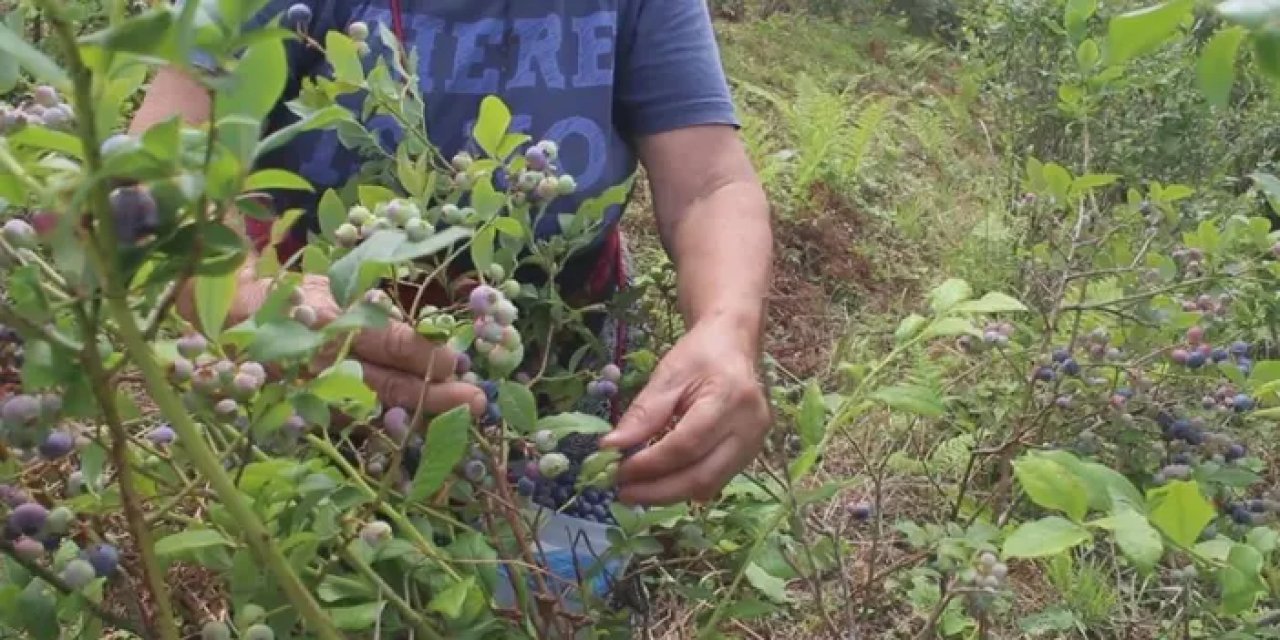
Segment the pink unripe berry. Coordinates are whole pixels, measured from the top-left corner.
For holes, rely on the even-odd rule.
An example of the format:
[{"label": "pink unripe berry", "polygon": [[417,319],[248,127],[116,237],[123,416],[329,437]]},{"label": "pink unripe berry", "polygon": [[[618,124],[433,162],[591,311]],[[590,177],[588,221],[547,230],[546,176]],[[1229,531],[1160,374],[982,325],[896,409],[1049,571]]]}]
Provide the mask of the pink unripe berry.
[{"label": "pink unripe berry", "polygon": [[30,537],[24,536],[13,543],[13,548],[15,553],[18,557],[30,562],[37,562],[44,556],[45,550],[42,543]]},{"label": "pink unripe berry", "polygon": [[1171,358],[1174,363],[1180,365],[1185,365],[1187,362],[1190,355],[1187,349],[1181,348],[1176,348],[1171,353]]},{"label": "pink unripe berry", "polygon": [[189,360],[179,356],[171,365],[171,375],[174,380],[178,382],[185,382],[190,380],[194,372],[194,364]]},{"label": "pink unripe berry", "polygon": [[519,332],[515,327],[509,326],[503,328],[500,345],[510,350],[518,349],[521,345],[521,336]]},{"label": "pink unripe berry", "polygon": [[1186,339],[1188,343],[1194,346],[1200,344],[1204,337],[1204,328],[1197,326],[1193,326],[1186,331]]},{"label": "pink unripe berry", "polygon": [[300,435],[306,431],[307,427],[305,420],[299,414],[293,414],[284,422],[283,427],[288,433],[295,436]]},{"label": "pink unripe berry", "polygon": [[409,428],[409,424],[411,417],[406,409],[400,407],[392,407],[386,411],[383,417],[383,426],[389,437],[396,442],[402,442],[408,434]]},{"label": "pink unripe berry", "polygon": [[1196,351],[1202,355],[1207,358],[1211,357],[1213,352],[1213,348],[1211,344],[1206,343],[1202,343],[1197,347]]},{"label": "pink unripe berry", "polygon": [[315,309],[309,305],[299,305],[293,308],[290,313],[290,318],[308,328],[314,328],[318,320],[318,315]]},{"label": "pink unripe berry", "polygon": [[0,410],[0,417],[6,425],[18,427],[29,426],[39,419],[41,412],[41,404],[36,397],[25,394],[19,394],[6,400]]},{"label": "pink unripe berry", "polygon": [[240,365],[239,370],[240,374],[251,376],[258,381],[259,386],[265,382],[267,378],[267,374],[264,366],[256,361],[246,361]]},{"label": "pink unripe berry", "polygon": [[481,285],[473,289],[469,297],[469,306],[473,314],[480,315],[486,315],[502,299],[501,294],[495,289],[487,285]]},{"label": "pink unripe berry", "polygon": [[473,363],[469,355],[465,353],[458,353],[455,362],[455,375],[462,376],[470,371]]},{"label": "pink unripe berry", "polygon": [[36,103],[41,106],[47,108],[52,108],[58,106],[60,101],[57,91],[54,87],[46,85],[41,85],[36,87],[33,93],[33,97]]},{"label": "pink unripe berry", "polygon": [[379,520],[374,520],[364,525],[360,532],[360,536],[368,545],[376,547],[380,545],[391,537],[392,533],[392,527],[386,522]]},{"label": "pink unripe berry", "polygon": [[239,410],[239,405],[236,400],[229,398],[224,398],[216,403],[214,407],[214,412],[221,417],[230,417],[235,415]]},{"label": "pink unripe berry", "polygon": [[6,221],[0,229],[0,235],[3,235],[5,240],[16,247],[30,247],[35,245],[37,241],[37,236],[34,228],[26,221],[18,218],[14,218]]},{"label": "pink unripe berry", "polygon": [[147,439],[154,444],[162,446],[171,444],[176,438],[176,433],[170,425],[161,425],[148,432]]}]

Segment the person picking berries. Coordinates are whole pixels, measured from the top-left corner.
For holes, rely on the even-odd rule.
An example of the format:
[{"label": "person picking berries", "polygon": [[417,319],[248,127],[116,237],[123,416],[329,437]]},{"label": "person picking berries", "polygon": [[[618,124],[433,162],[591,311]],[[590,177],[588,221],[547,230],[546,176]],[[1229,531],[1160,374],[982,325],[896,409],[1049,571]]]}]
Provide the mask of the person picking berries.
[{"label": "person picking berries", "polygon": [[[483,98],[494,94],[512,108],[512,129],[549,142],[532,147],[525,157],[531,166],[554,162],[565,177],[529,185],[536,192],[557,193],[535,229],[541,239],[556,235],[558,214],[576,211],[582,202],[627,179],[641,163],[648,175],[659,238],[677,268],[679,304],[689,330],[664,358],[600,445],[630,452],[617,471],[619,499],[635,504],[660,504],[713,498],[759,452],[772,418],[757,366],[773,248],[767,200],[738,132],[738,126],[705,0],[616,0],[582,3],[542,0],[374,0],[346,2],[270,0],[249,26],[274,24],[316,37],[340,29],[356,42],[366,62],[394,54],[377,35],[384,26],[417,54],[419,86],[426,102],[425,129],[445,158],[467,159],[477,148],[469,133]],[[416,406],[425,386],[425,410],[435,414],[463,404],[484,413],[487,402],[484,391],[459,379],[458,355],[418,335],[408,323],[361,333],[352,352],[363,363],[366,380],[387,406]],[[332,129],[303,133],[267,157],[258,168],[281,168],[304,176],[316,189],[269,192],[273,211],[306,211],[295,232],[275,249],[282,254],[298,250],[318,227],[316,212],[319,195],[357,180],[361,151],[345,147]],[[618,228],[624,206],[607,210],[599,237],[567,265],[559,283],[568,298],[605,301],[626,283],[625,255]],[[130,127],[135,134],[177,114],[194,125],[209,120],[210,94],[198,79],[211,62],[199,57],[185,68],[167,68],[156,75]],[[297,97],[306,78],[330,73],[322,53],[301,38],[287,43],[290,82],[264,127],[267,134],[297,120],[285,103]],[[308,274],[301,295],[321,325],[341,313],[325,278]],[[248,264],[229,321],[246,318],[266,300],[267,287]],[[269,227],[246,217],[245,226],[261,251],[269,240]],[[395,123],[366,122],[370,129],[393,141],[404,134]],[[178,305],[186,317],[195,317],[188,299]]]}]

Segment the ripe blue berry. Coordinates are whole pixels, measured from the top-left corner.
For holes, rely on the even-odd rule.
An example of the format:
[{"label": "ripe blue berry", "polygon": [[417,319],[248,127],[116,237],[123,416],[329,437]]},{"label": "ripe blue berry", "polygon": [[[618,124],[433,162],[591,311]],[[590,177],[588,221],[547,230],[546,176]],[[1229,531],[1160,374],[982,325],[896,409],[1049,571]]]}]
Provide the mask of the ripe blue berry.
[{"label": "ripe blue berry", "polygon": [[533,495],[537,486],[535,482],[527,477],[519,477],[516,482],[516,490],[519,495],[528,497]]},{"label": "ripe blue berry", "polygon": [[1062,363],[1070,358],[1070,351],[1064,348],[1058,348],[1053,351],[1052,356],[1053,362]]},{"label": "ripe blue berry", "polygon": [[1193,369],[1197,369],[1204,365],[1206,360],[1204,354],[1197,351],[1188,354],[1186,361],[1186,367]]},{"label": "ripe blue berry", "polygon": [[1070,376],[1077,376],[1080,372],[1081,368],[1077,361],[1071,358],[1068,358],[1062,362],[1062,368],[1064,373]]},{"label": "ripe blue berry", "polygon": [[158,204],[147,187],[143,186],[118,187],[110,193],[109,199],[119,241],[126,245],[131,245],[157,229],[160,221]]},{"label": "ripe blue berry", "polygon": [[287,9],[286,15],[284,23],[287,28],[298,29],[306,27],[312,21],[312,10],[308,5],[301,3],[295,3]]},{"label": "ripe blue berry", "polygon": [[1215,363],[1219,363],[1225,361],[1229,358],[1229,354],[1225,349],[1219,348],[1215,348],[1211,353],[1210,358]]},{"label": "ripe blue berry", "polygon": [[70,434],[63,431],[51,431],[38,449],[41,456],[48,460],[55,460],[69,454],[74,448],[74,438]]},{"label": "ripe blue berry", "polygon": [[117,549],[113,546],[109,544],[99,544],[89,549],[86,555],[86,558],[93,568],[96,574],[100,577],[108,577],[114,574],[118,567],[119,561],[119,554]]},{"label": "ripe blue berry", "polygon": [[850,512],[854,519],[860,522],[863,522],[869,520],[873,514],[873,508],[871,504],[867,502],[859,502],[851,507]]},{"label": "ripe blue berry", "polygon": [[1231,507],[1230,515],[1232,519],[1236,524],[1243,525],[1250,525],[1253,521],[1253,514],[1242,504],[1236,504]]},{"label": "ripe blue berry", "polygon": [[1250,352],[1251,346],[1248,342],[1240,341],[1235,341],[1230,347],[1230,353],[1238,357],[1247,356]]},{"label": "ripe blue berry", "polygon": [[1224,458],[1228,461],[1234,461],[1243,458],[1246,454],[1246,449],[1243,444],[1236,443],[1229,446],[1224,455]]},{"label": "ripe blue berry", "polygon": [[597,382],[595,389],[596,394],[600,397],[607,398],[611,398],[617,395],[618,391],[618,387],[615,382],[608,380],[601,380]]},{"label": "ripe blue berry", "polygon": [[1249,375],[1253,367],[1253,362],[1251,359],[1244,357],[1238,357],[1236,364],[1240,372],[1245,375]]},{"label": "ripe blue berry", "polygon": [[93,566],[84,560],[76,558],[69,561],[63,569],[60,578],[69,586],[74,589],[79,589],[90,583],[95,578],[95,571]]},{"label": "ripe blue berry", "polygon": [[133,137],[126,134],[114,134],[106,139],[100,146],[100,154],[105,157],[132,150],[139,147],[138,143]]},{"label": "ripe blue berry", "polygon": [[1241,393],[1235,396],[1232,402],[1233,408],[1238,412],[1245,412],[1251,410],[1254,406],[1254,400],[1246,394]]},{"label": "ripe blue berry", "polygon": [[481,382],[479,385],[485,394],[486,398],[491,401],[496,401],[499,390],[497,383],[493,381],[486,380]]},{"label": "ripe blue berry", "polygon": [[1045,367],[1039,367],[1035,372],[1034,376],[1038,381],[1049,382],[1054,380],[1055,374],[1051,368]]},{"label": "ripe blue berry", "polygon": [[37,535],[45,525],[49,514],[47,509],[38,502],[26,502],[17,506],[9,513],[8,522],[10,528],[21,533],[32,536]]},{"label": "ripe blue berry", "polygon": [[503,415],[500,406],[495,402],[492,401],[487,404],[482,423],[486,425],[492,425],[497,424],[502,421]]},{"label": "ripe blue berry", "polygon": [[467,480],[473,483],[478,483],[484,480],[487,474],[487,470],[483,461],[476,459],[471,459],[464,464],[463,475]]},{"label": "ripe blue berry", "polygon": [[39,419],[41,412],[41,404],[36,397],[25,394],[20,394],[11,397],[5,401],[0,410],[0,417],[6,425],[13,427],[20,427],[31,426]]}]

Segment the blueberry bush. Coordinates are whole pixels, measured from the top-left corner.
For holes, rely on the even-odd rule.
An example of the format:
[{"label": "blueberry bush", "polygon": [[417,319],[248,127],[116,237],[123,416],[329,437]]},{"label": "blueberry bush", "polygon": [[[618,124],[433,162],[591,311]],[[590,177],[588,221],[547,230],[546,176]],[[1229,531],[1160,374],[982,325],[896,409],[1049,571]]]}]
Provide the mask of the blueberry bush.
[{"label": "blueberry bush", "polygon": [[[642,509],[616,504],[612,475],[627,452],[597,450],[609,407],[625,404],[681,330],[669,264],[650,265],[615,302],[587,306],[561,296],[556,276],[632,189],[630,181],[591,195],[552,241],[532,233],[545,204],[578,189],[557,164],[557,143],[510,132],[511,114],[496,96],[482,101],[471,136],[483,153],[442,158],[423,131],[414,53],[378,23],[313,34],[301,5],[250,33],[236,29],[262,2],[115,3],[106,8],[39,0],[7,15],[0,40],[0,242],[0,519],[0,635],[37,638],[394,638],[627,637],[640,627],[667,637],[1277,637],[1280,496],[1272,467],[1280,386],[1279,234],[1256,203],[1280,201],[1280,180],[1266,172],[1264,132],[1234,148],[1173,138],[1188,128],[1150,131],[1116,114],[1136,91],[1160,91],[1154,75],[1173,77],[1179,114],[1224,113],[1224,130],[1246,132],[1264,120],[1280,60],[1271,26],[1280,6],[1234,0],[1212,8],[1181,0],[1123,11],[1081,0],[964,12],[939,4],[951,40],[963,12],[977,70],[960,97],[849,98],[863,88],[855,78],[738,82],[739,97],[784,115],[779,132],[749,109],[746,136],[788,224],[802,224],[831,189],[893,221],[895,174],[958,164],[959,152],[934,149],[943,129],[971,115],[982,123],[965,142],[1016,168],[1000,211],[983,211],[1005,234],[943,271],[894,317],[868,317],[834,344],[831,370],[810,380],[765,355],[762,367],[779,421],[762,455],[711,503]],[[250,252],[238,216],[269,220],[274,241],[290,232],[301,212],[270,213],[265,191],[315,189],[298,176],[256,165],[299,133],[332,127],[367,159],[358,185],[319,194],[318,225],[296,255],[265,249],[250,275],[268,291],[259,310],[239,318],[230,305]],[[397,321],[451,348],[445,375],[483,388],[485,407],[430,416],[419,406],[382,406],[350,352],[358,333]],[[188,66],[214,99],[213,124],[193,127],[173,118],[135,136],[122,133],[122,112],[157,65]],[[331,69],[288,105],[299,122],[264,137],[259,125],[285,88],[285,42],[321,51]],[[618,363],[590,327],[605,313],[633,319],[649,340]],[[988,103],[1025,109],[992,136],[980,110]],[[914,44],[884,56],[918,69],[940,49]],[[366,124],[372,116],[393,119],[406,135],[389,146]],[[788,3],[720,3],[734,17],[779,10]],[[300,289],[326,286],[339,307],[313,308]],[[999,55],[1001,36],[1036,49],[1036,56]],[[1219,179],[1248,166],[1247,188]],[[209,68],[190,66],[194,47],[211,56]],[[925,187],[901,187],[917,210]],[[810,3],[818,14],[841,13],[833,3]]]}]

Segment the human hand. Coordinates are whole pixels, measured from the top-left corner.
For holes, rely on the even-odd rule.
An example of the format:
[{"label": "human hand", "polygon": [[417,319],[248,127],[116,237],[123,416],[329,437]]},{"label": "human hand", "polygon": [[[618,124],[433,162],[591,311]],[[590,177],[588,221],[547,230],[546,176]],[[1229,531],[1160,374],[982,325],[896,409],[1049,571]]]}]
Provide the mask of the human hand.
[{"label": "human hand", "polygon": [[686,500],[709,501],[759,453],[773,418],[764,389],[757,380],[755,354],[744,352],[722,327],[704,322],[687,333],[659,363],[646,388],[637,396],[614,430],[602,438],[600,447],[627,450],[661,434],[659,441],[624,460],[618,469],[619,500],[634,504],[668,504]]},{"label": "human hand", "polygon": [[[414,412],[420,405],[426,415],[440,414],[459,406],[468,405],[474,415],[482,415],[486,406],[486,397],[478,387],[457,381],[454,375],[457,357],[450,349],[421,337],[408,323],[393,321],[381,329],[361,331],[352,344],[350,356],[361,362],[365,382],[378,396],[384,406],[398,406]],[[299,306],[308,306],[316,313],[312,328],[321,328],[341,315],[342,310],[332,295],[328,278],[308,273],[298,285]],[[246,277],[240,284],[228,315],[228,322],[233,325],[251,317],[265,302],[270,293],[271,280]],[[333,364],[340,346],[335,343],[326,346],[311,365],[313,375]],[[178,299],[178,312],[189,320],[195,317],[194,304],[189,294]]]}]

